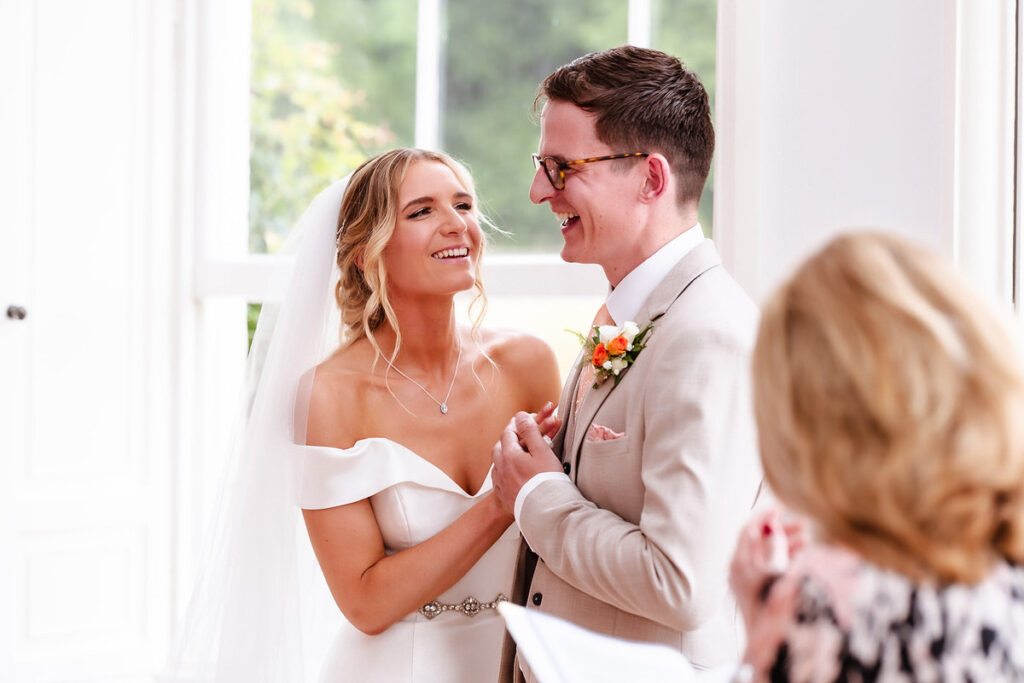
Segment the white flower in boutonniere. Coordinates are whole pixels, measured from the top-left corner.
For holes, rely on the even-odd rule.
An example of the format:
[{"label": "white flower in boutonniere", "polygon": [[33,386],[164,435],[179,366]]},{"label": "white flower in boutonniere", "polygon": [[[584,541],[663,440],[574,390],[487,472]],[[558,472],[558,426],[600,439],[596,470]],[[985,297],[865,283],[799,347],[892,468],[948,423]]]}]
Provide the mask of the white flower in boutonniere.
[{"label": "white flower in boutonniere", "polygon": [[597,387],[610,377],[613,377],[616,385],[622,377],[622,373],[633,363],[640,352],[645,346],[645,341],[654,323],[648,323],[642,330],[634,321],[626,321],[620,328],[613,325],[595,326],[590,337],[585,337],[581,334],[570,331],[578,337],[584,348],[583,362],[591,364],[595,373],[594,387]]}]

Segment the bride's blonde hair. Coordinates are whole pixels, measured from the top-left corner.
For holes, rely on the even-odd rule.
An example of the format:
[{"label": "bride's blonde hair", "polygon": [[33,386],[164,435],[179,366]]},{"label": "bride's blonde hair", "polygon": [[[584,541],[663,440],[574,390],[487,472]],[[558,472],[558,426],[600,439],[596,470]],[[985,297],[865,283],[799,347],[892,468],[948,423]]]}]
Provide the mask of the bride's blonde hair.
[{"label": "bride's blonde hair", "polygon": [[[473,199],[473,214],[481,224],[488,224],[486,218],[480,214],[472,176],[461,163],[440,152],[410,148],[398,148],[369,159],[354,171],[343,196],[337,227],[337,260],[340,276],[334,292],[341,314],[341,343],[343,347],[363,338],[367,338],[379,356],[383,356],[373,332],[386,320],[396,332],[396,342],[391,358],[396,358],[401,342],[401,334],[396,316],[389,300],[387,288],[388,274],[383,254],[395,230],[400,187],[411,164],[422,161],[438,162],[448,167]],[[470,305],[470,315],[475,339],[486,310],[486,296],[481,277],[481,260],[478,256],[475,268],[474,297]],[[480,254],[482,258],[485,240],[481,239]]]}]

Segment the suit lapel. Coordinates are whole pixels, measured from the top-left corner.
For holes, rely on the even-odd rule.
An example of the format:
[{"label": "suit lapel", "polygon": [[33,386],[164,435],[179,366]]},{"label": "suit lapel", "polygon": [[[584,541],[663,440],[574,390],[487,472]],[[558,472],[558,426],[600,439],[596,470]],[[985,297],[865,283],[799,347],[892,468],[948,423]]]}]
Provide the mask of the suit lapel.
[{"label": "suit lapel", "polygon": [[568,452],[565,446],[566,438],[572,439],[570,431],[572,426],[574,399],[577,385],[580,377],[583,352],[582,347],[563,388],[559,401],[559,409],[561,420],[561,425],[552,440],[552,449],[559,458],[565,461],[564,454]]},{"label": "suit lapel", "polygon": [[[722,263],[713,242],[705,240],[682,258],[663,280],[659,283],[641,307],[635,321],[641,329],[649,322],[654,322],[648,342],[657,334],[657,321],[699,276],[708,270]],[[562,443],[562,462],[572,460],[574,480],[578,475],[581,445],[599,409],[615,387],[614,379],[608,379],[596,389],[590,388],[584,396],[571,433],[565,433],[570,420],[565,420],[561,429]],[[564,406],[568,400],[571,411],[580,369],[578,358],[572,378],[571,386],[566,387],[574,393],[567,393],[564,389],[561,399]],[[565,439],[569,440],[569,449],[565,448]]]},{"label": "suit lapel", "polygon": [[[579,454],[582,443],[597,412],[600,407],[610,394],[615,385],[614,379],[609,379],[596,388],[588,388],[582,399],[571,439],[571,450],[566,452],[573,454],[573,473],[578,475],[579,465]],[[568,458],[563,457],[563,461]]]}]

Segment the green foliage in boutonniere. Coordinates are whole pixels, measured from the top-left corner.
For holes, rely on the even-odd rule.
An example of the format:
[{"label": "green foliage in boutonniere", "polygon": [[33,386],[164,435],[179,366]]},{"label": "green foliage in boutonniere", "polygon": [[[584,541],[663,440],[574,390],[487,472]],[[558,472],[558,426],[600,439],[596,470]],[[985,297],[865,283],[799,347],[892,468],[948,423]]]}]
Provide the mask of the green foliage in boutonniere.
[{"label": "green foliage in boutonniere", "polygon": [[610,377],[614,378],[615,386],[621,380],[622,374],[635,360],[638,355],[645,347],[645,341],[654,323],[649,323],[641,329],[634,321],[626,321],[620,328],[613,325],[601,326],[593,326],[591,337],[585,337],[576,331],[566,330],[577,336],[584,348],[583,363],[589,363],[595,371],[594,389],[599,386]]}]

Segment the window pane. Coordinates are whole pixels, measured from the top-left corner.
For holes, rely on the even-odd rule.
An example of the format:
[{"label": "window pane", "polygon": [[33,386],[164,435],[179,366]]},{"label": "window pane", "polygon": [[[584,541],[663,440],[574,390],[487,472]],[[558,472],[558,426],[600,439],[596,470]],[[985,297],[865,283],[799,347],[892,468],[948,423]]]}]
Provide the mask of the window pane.
[{"label": "window pane", "polygon": [[525,0],[483,3],[476,0],[448,0],[443,63],[442,126],[441,147],[468,164],[476,180],[484,209],[498,226],[512,233],[509,237],[497,236],[494,241],[495,250],[525,252],[556,251],[562,246],[558,224],[548,208],[532,205],[527,197],[534,170],[529,155],[537,149],[539,129],[531,108],[539,82],[555,68],[583,54],[625,43],[627,34],[627,4],[621,0]]},{"label": "window pane", "polygon": [[416,27],[416,0],[253,0],[252,35],[250,198],[250,251],[273,253],[311,198],[329,183],[347,173],[369,156],[392,147],[411,144],[414,118]]},{"label": "window pane", "polygon": [[[714,117],[715,89],[715,67],[717,0],[652,0],[652,47],[676,56],[699,75],[708,92]],[[713,183],[713,167],[701,199],[699,219],[706,234],[710,236],[712,231]]]}]

